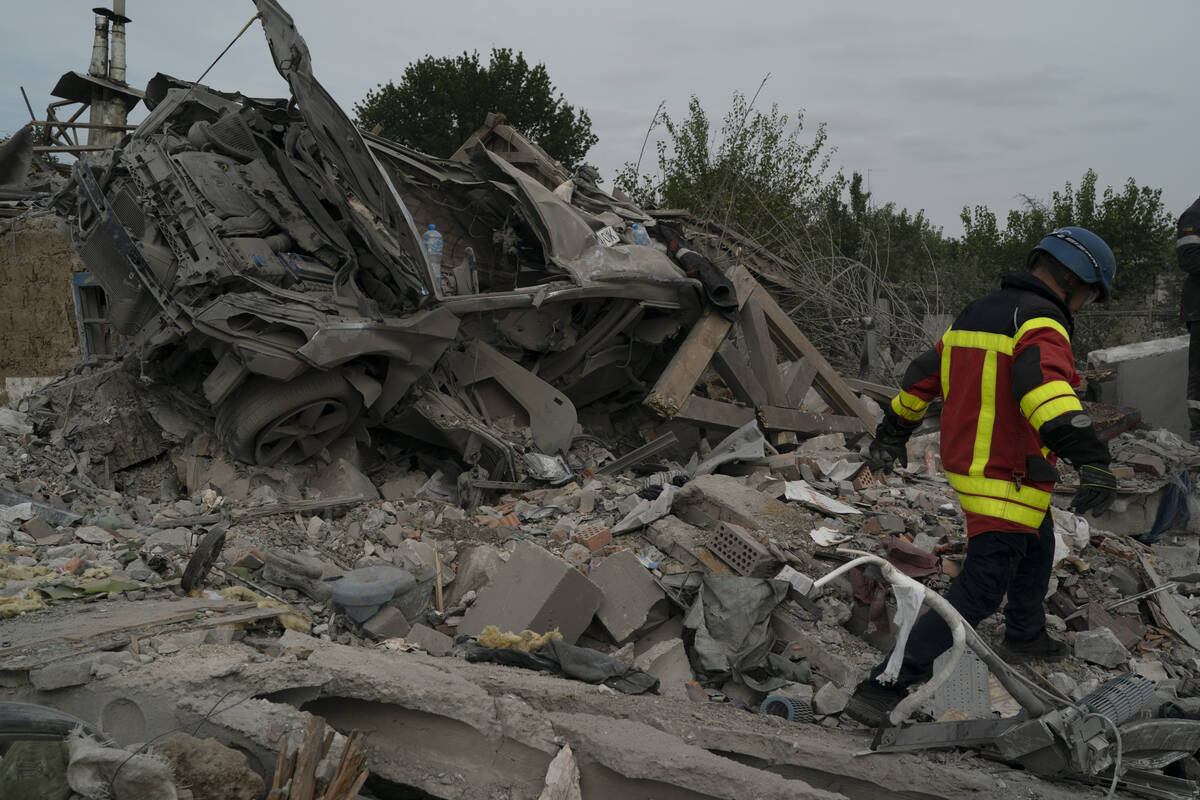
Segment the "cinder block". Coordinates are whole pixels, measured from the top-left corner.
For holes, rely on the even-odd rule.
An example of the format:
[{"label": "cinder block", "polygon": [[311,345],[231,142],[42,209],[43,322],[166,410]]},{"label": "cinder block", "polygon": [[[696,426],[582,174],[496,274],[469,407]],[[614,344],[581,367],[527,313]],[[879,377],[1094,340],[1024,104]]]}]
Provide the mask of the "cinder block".
[{"label": "cinder block", "polygon": [[602,594],[599,588],[565,561],[532,543],[521,543],[507,563],[498,571],[490,584],[482,589],[474,606],[468,611],[458,629],[459,633],[477,636],[487,625],[495,625],[501,630],[518,632],[527,629],[541,633],[557,628],[567,643],[574,643],[587,627],[601,602]]},{"label": "cinder block", "polygon": [[684,643],[681,638],[658,643],[648,651],[635,659],[634,665],[659,679],[661,693],[669,697],[687,697],[686,684],[694,679]]},{"label": "cinder block", "polygon": [[635,555],[630,550],[622,550],[606,558],[590,571],[589,578],[604,593],[596,617],[612,639],[619,644],[624,643],[641,630],[666,618],[668,602],[664,594]]}]

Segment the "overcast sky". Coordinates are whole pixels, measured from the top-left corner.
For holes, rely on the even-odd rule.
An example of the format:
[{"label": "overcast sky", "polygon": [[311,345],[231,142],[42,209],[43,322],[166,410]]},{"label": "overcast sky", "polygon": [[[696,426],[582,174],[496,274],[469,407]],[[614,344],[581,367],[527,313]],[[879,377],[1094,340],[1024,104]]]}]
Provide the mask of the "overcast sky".
[{"label": "overcast sky", "polygon": [[[567,101],[588,110],[599,142],[586,159],[599,167],[607,185],[625,160],[636,160],[649,120],[662,99],[673,116],[682,116],[692,93],[719,120],[736,89],[751,95],[767,72],[772,75],[758,102],[806,112],[806,126],[827,123],[836,166],[869,174],[874,198],[921,210],[950,233],[959,233],[958,211],[965,205],[986,204],[1002,215],[1026,194],[1041,197],[1094,167],[1102,186],[1134,179],[1161,189],[1173,217],[1200,194],[1196,157],[1200,112],[1195,95],[1194,0],[1120,1],[860,2],[667,0],[593,3],[534,0],[511,3],[480,0],[417,3],[392,0],[282,0],[309,45],[318,78],[347,111],[375,84],[400,77],[404,65],[427,54],[445,55],[497,46],[523,51],[530,62],[543,62]],[[0,133],[10,133],[29,119],[17,87],[24,84],[39,117],[61,72],[87,69],[92,37],[92,0],[30,0],[1,28],[0,45]],[[129,81],[140,88],[157,71],[195,79],[254,13],[250,0],[127,0]],[[261,28],[256,23],[211,72],[205,83],[250,95],[281,96],[287,90],[270,61]]]}]

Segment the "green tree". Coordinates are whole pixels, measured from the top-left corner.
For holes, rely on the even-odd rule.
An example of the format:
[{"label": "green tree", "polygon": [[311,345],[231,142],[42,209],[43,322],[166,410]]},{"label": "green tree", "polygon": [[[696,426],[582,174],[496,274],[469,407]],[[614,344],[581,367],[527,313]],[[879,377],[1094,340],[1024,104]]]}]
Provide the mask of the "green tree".
[{"label": "green tree", "polygon": [[451,155],[485,120],[488,112],[503,112],[508,123],[517,128],[570,170],[579,165],[597,138],[592,132],[588,113],[567,103],[551,81],[544,64],[529,66],[522,53],[506,48],[493,48],[489,62],[483,65],[478,52],[466,53],[452,58],[428,56],[407,66],[399,83],[380,84],[353,107],[360,126],[369,129],[381,126],[381,135],[427,153],[444,157]]},{"label": "green tree", "polygon": [[1116,296],[1144,306],[1159,277],[1172,264],[1174,221],[1162,202],[1162,190],[1140,185],[1130,177],[1119,190],[1109,186],[1099,193],[1097,173],[1089,168],[1084,174],[1077,188],[1068,180],[1061,190],[1053,190],[1047,202],[1026,196],[1023,207],[1009,212],[1003,229],[999,228],[995,214],[985,207],[964,208],[961,217],[965,233],[955,244],[955,262],[960,278],[993,282],[1001,273],[1023,269],[1028,251],[1048,232],[1059,227],[1074,225],[1085,227],[1102,237],[1113,250],[1118,268]]},{"label": "green tree", "polygon": [[664,113],[654,117],[651,133],[661,124],[666,136],[656,142],[656,172],[643,172],[641,163],[628,162],[613,183],[643,206],[685,208],[700,216],[717,220],[769,244],[804,222],[820,207],[829,193],[838,194],[843,183],[840,174],[827,177],[832,149],[828,146],[825,125],[819,125],[810,143],[803,141],[804,113],[798,113],[794,121],[773,104],[768,111],[758,111],[742,93],[736,93],[718,131],[714,132],[708,116],[695,95],[689,100],[687,116],[677,121]]}]

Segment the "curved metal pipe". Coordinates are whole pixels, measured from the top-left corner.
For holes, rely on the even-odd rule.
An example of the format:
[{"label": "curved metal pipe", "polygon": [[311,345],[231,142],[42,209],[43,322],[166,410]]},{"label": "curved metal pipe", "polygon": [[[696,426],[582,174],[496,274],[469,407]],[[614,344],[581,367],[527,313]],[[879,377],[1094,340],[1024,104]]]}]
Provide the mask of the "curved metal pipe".
[{"label": "curved metal pipe", "polygon": [[948,679],[960,660],[964,644],[976,653],[1014,699],[1034,718],[1047,713],[1053,708],[1045,702],[982,640],[974,629],[944,597],[901,572],[893,565],[881,557],[848,549],[842,551],[859,556],[814,582],[814,589],[821,588],[851,569],[867,564],[878,566],[885,580],[892,584],[905,584],[919,587],[923,593],[923,602],[946,621],[952,636],[950,658],[941,670],[893,709],[888,721],[893,725],[898,725],[923,703]]},{"label": "curved metal pipe", "polygon": [[822,588],[833,580],[852,569],[868,564],[876,566],[880,569],[885,580],[892,585],[904,585],[920,589],[923,595],[923,603],[941,616],[951,630],[952,640],[949,657],[941,669],[915,691],[906,696],[890,713],[889,722],[893,725],[898,725],[932,696],[949,677],[960,661],[966,641],[965,629],[969,627],[955,609],[941,595],[899,571],[894,565],[879,556],[860,554],[858,558],[844,564],[814,582],[814,589]]}]

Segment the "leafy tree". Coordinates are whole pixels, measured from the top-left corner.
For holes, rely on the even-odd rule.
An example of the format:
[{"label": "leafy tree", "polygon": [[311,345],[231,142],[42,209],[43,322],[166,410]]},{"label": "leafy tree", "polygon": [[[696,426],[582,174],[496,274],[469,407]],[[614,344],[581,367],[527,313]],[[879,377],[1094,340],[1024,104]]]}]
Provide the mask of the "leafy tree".
[{"label": "leafy tree", "polygon": [[529,65],[522,54],[507,48],[493,48],[489,63],[483,64],[477,51],[450,58],[428,56],[407,66],[399,83],[379,84],[354,106],[358,124],[368,129],[381,125],[381,135],[427,153],[444,157],[451,155],[484,122],[489,111],[504,112],[507,122],[520,130],[570,170],[579,165],[597,138],[592,132],[588,113],[567,103],[550,80],[545,64]]},{"label": "leafy tree", "polygon": [[842,182],[840,174],[827,178],[832,148],[828,147],[825,125],[819,125],[810,143],[802,141],[804,117],[801,111],[793,121],[774,104],[768,111],[757,111],[743,93],[735,93],[718,132],[714,132],[708,116],[695,96],[689,100],[687,117],[677,121],[664,113],[655,116],[650,133],[661,124],[666,136],[655,143],[657,173],[642,173],[641,163],[627,162],[614,184],[643,206],[685,208],[701,216],[712,218],[769,243],[805,221],[829,193],[839,193]]},{"label": "leafy tree", "polygon": [[1090,169],[1084,173],[1077,189],[1068,180],[1062,190],[1052,191],[1048,203],[1026,196],[1024,207],[1008,212],[1004,229],[999,229],[995,214],[985,207],[964,208],[961,216],[965,234],[957,241],[956,266],[965,273],[959,276],[993,282],[1002,273],[1022,269],[1029,250],[1050,230],[1071,224],[1085,227],[1101,236],[1115,252],[1118,268],[1116,295],[1142,306],[1159,277],[1172,264],[1174,221],[1162,202],[1162,190],[1139,185],[1130,177],[1119,191],[1110,186],[1098,194],[1098,175]]}]

